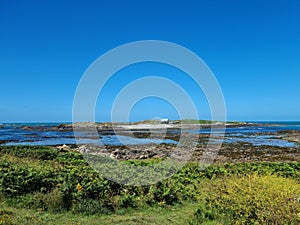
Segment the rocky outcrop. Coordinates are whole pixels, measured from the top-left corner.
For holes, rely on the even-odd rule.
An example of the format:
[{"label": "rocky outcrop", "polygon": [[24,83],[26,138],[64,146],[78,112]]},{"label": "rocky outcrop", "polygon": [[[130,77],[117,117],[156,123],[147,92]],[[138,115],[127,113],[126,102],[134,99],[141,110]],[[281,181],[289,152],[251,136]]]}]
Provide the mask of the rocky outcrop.
[{"label": "rocky outcrop", "polygon": [[158,158],[162,158],[170,156],[170,155],[175,147],[175,146],[161,144],[161,145],[156,146],[152,145],[148,145],[118,146],[104,146],[86,145],[82,145],[77,148],[73,149],[74,150],[79,152],[83,154],[94,154],[108,157],[121,160],[138,159]]},{"label": "rocky outcrop", "polygon": [[203,138],[199,144],[192,149],[188,149],[185,147],[180,147],[175,145],[165,144],[153,145],[155,144],[141,145],[119,146],[106,146],[84,145],[76,146],[68,148],[62,145],[60,149],[67,151],[77,151],[83,154],[94,154],[121,160],[148,159],[151,158],[165,158],[170,157],[182,161],[193,161],[197,162],[204,161],[211,163],[230,163],[245,162],[268,161],[300,161],[300,147],[257,146],[248,143],[238,142],[240,143],[223,144],[220,149],[214,149],[213,145],[208,147],[206,142]]}]

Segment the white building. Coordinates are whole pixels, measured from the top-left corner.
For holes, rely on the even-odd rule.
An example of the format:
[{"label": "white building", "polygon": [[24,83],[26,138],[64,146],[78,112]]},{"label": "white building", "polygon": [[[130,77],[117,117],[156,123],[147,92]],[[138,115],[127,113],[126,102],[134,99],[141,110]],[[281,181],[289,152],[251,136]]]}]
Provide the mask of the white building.
[{"label": "white building", "polygon": [[169,124],[169,119],[165,118],[164,118],[160,120],[160,124]]}]

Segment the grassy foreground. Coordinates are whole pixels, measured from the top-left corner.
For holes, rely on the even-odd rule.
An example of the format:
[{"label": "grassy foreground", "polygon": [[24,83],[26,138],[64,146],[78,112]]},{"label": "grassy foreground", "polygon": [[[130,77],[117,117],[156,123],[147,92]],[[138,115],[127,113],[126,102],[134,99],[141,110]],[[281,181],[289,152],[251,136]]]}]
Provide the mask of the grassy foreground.
[{"label": "grassy foreground", "polygon": [[193,216],[195,205],[193,204],[184,204],[184,205],[168,207],[150,207],[142,209],[130,209],[120,212],[122,211],[109,215],[92,215],[88,216],[83,214],[75,214],[71,212],[64,212],[56,213],[44,211],[39,211],[35,210],[6,207],[5,209],[6,215],[1,217],[2,218],[0,223],[5,224],[51,224],[83,224],[81,225],[90,224],[96,225],[103,224],[145,224],[143,225],[152,224],[177,224],[179,225],[184,224],[188,224],[190,220]]},{"label": "grassy foreground", "polygon": [[[300,163],[272,163],[268,162],[235,164],[214,165],[202,170],[197,163],[188,163],[179,171],[170,178],[152,185],[144,186],[128,186],[119,184],[102,177],[87,164],[81,154],[74,152],[59,152],[55,149],[44,147],[21,146],[9,147],[0,146],[0,224],[143,224],[300,224]],[[158,160],[136,160],[123,162],[128,164],[142,167],[156,164]],[[173,170],[175,168],[169,167],[165,169]]]}]

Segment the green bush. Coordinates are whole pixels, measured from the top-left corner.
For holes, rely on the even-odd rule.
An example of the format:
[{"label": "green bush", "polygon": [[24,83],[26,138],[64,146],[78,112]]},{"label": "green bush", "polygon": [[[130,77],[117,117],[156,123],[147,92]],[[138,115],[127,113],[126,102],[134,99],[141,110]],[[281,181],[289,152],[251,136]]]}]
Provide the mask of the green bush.
[{"label": "green bush", "polygon": [[77,203],[73,208],[73,212],[78,213],[82,213],[86,215],[103,214],[108,214],[112,211],[109,209],[108,209],[101,204],[99,200],[93,199],[83,199]]},{"label": "green bush", "polygon": [[47,147],[41,146],[0,146],[0,155],[4,154],[8,154],[16,156],[20,158],[27,158],[45,160],[51,160],[57,157],[58,153],[59,152],[55,149]]},{"label": "green bush", "polygon": [[3,225],[12,225],[13,223],[13,213],[10,211],[4,209],[0,209],[0,224]]},{"label": "green bush", "polygon": [[10,206],[20,208],[33,209],[43,211],[60,212],[66,210],[64,206],[63,196],[61,192],[58,188],[57,188],[47,193],[38,192],[19,196],[12,198],[7,198],[6,200],[6,204]]},{"label": "green bush", "polygon": [[38,166],[29,162],[22,165],[22,164],[17,161],[12,160],[8,160],[4,162],[2,160],[0,167],[0,192],[6,195],[16,196],[19,195],[36,192],[37,191],[46,191],[51,190],[57,181],[55,174],[52,168],[48,166],[44,166],[42,165]]},{"label": "green bush", "polygon": [[272,175],[264,175],[250,174],[243,176],[233,176],[215,180],[208,184],[207,198],[206,199],[205,206],[199,206],[195,214],[195,218],[194,222],[199,223],[204,223],[209,220],[214,219],[222,221],[232,221],[228,224],[300,224],[300,186],[297,181],[287,178],[279,177]]},{"label": "green bush", "polygon": [[45,208],[47,210],[49,210],[55,212],[63,211],[65,209],[64,206],[65,205],[62,192],[57,188],[55,190],[54,188],[51,192],[44,194],[43,195],[41,200],[44,202]]},{"label": "green bush", "polygon": [[222,176],[241,174],[253,173],[253,172],[264,175],[269,174],[275,174],[279,176],[285,177],[289,177],[294,178],[300,180],[300,162],[291,162],[287,163],[283,162],[256,162],[254,163],[242,163],[230,164],[212,165],[206,168],[204,171],[200,172],[204,177],[211,179]]}]

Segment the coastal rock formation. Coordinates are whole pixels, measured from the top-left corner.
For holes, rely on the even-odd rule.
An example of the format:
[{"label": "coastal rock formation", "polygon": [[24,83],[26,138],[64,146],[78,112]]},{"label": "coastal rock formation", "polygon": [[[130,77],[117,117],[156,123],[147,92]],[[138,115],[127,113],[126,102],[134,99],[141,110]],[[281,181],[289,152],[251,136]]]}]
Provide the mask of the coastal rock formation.
[{"label": "coastal rock formation", "polygon": [[300,130],[292,130],[290,131],[281,131],[278,133],[283,135],[283,137],[282,138],[289,141],[296,142],[299,144],[300,144]]},{"label": "coastal rock formation", "polygon": [[69,151],[77,151],[83,154],[91,154],[100,155],[104,157],[108,157],[120,160],[149,159],[150,158],[165,158],[170,157],[182,161],[190,161],[199,162],[201,161],[209,163],[230,163],[245,162],[268,161],[279,161],[283,162],[300,161],[300,148],[298,147],[261,146],[257,146],[247,143],[239,143],[223,144],[221,148],[216,150],[212,146],[208,147],[207,142],[203,141],[193,148],[191,152],[185,148],[181,148],[172,144],[162,144],[156,145],[152,144],[142,145],[120,146],[103,146],[87,145],[73,146],[70,148],[62,148]]}]

